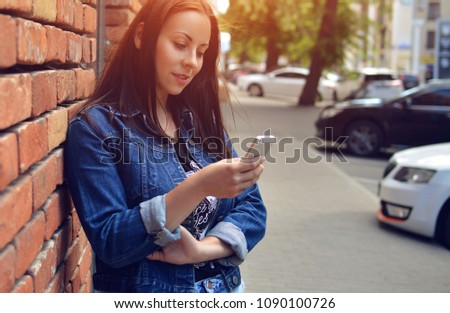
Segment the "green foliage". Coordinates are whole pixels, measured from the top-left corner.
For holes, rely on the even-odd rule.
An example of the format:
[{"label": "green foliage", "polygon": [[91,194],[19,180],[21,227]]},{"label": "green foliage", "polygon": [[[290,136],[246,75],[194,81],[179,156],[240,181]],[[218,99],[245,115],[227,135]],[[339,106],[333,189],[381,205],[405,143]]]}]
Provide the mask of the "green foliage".
[{"label": "green foliage", "polygon": [[[291,63],[299,64],[306,67],[310,64],[311,51],[316,42],[318,30],[323,13],[324,0],[230,0],[230,5],[226,14],[220,18],[223,28],[230,33],[232,38],[230,54],[236,59],[242,61],[260,62],[266,54],[267,40],[276,40],[276,46],[284,57]],[[324,42],[321,50],[326,60],[326,68],[334,70],[342,66],[348,46],[357,46],[357,32],[363,23],[364,17],[359,16],[350,8],[351,0],[340,0],[338,10],[334,35],[331,39]],[[273,22],[269,17],[269,13],[273,13]]]}]

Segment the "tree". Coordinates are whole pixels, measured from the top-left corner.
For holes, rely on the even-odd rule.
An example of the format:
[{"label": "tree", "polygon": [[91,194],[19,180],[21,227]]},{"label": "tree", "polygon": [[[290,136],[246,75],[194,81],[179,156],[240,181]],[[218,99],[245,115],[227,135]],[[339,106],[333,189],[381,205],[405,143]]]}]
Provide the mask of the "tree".
[{"label": "tree", "polygon": [[[325,9],[324,0],[231,0],[227,13],[221,17],[222,27],[231,34],[231,48],[230,55],[235,58],[241,63],[247,61],[259,63],[265,59],[268,70],[278,66],[278,60],[281,55],[291,64],[302,66],[310,66],[313,54],[311,52],[317,43],[316,40],[320,25],[317,21],[321,20],[324,15]],[[353,1],[340,1],[335,18],[335,29],[329,44],[331,48],[326,50],[324,69],[336,69],[342,65],[349,45],[357,46],[360,42],[355,40],[361,16],[350,8]]]},{"label": "tree", "polygon": [[231,50],[231,54],[240,61],[247,60],[260,63],[265,56],[266,65],[266,69],[271,69],[277,67],[280,55],[285,55],[289,54],[289,43],[297,39],[301,32],[298,28],[298,21],[306,19],[305,11],[300,9],[306,5],[299,6],[299,0],[230,0],[228,10],[221,20],[224,28],[230,32],[232,40]]},{"label": "tree", "polygon": [[326,0],[324,7],[324,12],[315,45],[311,52],[311,63],[309,69],[309,75],[298,102],[299,105],[314,105],[317,93],[317,87],[324,68],[327,64],[327,54],[334,49],[333,36],[335,32],[335,23],[338,5],[338,0]]}]

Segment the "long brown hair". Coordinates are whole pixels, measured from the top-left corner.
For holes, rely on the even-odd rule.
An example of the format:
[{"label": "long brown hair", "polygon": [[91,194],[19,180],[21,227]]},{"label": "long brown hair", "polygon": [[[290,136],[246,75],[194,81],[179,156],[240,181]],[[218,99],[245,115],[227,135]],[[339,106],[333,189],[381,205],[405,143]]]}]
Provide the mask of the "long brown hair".
[{"label": "long brown hair", "polygon": [[[166,136],[157,118],[156,77],[155,53],[157,40],[163,25],[170,15],[180,12],[192,10],[200,12],[209,18],[211,25],[211,35],[209,46],[204,55],[203,65],[200,71],[179,95],[169,95],[167,108],[176,122],[181,105],[186,107],[193,113],[195,135],[209,152],[213,153],[221,158],[230,157],[230,151],[225,143],[225,132],[219,96],[218,69],[218,59],[220,48],[220,34],[217,19],[207,0],[148,0],[138,13],[111,56],[87,105],[108,104],[118,111],[126,114],[136,109],[142,112],[148,117],[147,122],[160,136]],[[142,35],[142,46],[137,50],[134,41],[134,36],[138,26],[142,21],[144,25]],[[145,131],[139,124],[130,120],[133,126],[141,131]]]}]

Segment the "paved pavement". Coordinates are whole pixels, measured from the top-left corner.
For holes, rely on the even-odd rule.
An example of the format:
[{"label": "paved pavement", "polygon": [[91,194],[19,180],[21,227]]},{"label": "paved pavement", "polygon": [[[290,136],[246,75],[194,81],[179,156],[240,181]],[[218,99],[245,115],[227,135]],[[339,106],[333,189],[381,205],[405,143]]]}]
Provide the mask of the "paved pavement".
[{"label": "paved pavement", "polygon": [[[376,196],[331,163],[324,160],[314,163],[310,162],[319,156],[311,146],[306,146],[307,138],[312,136],[311,130],[319,109],[315,107],[298,107],[290,100],[276,98],[262,99],[241,97],[235,113],[235,127],[231,122],[231,135],[240,138],[261,134],[269,128],[278,139],[287,138],[284,151],[278,144],[271,152],[276,161],[267,163],[259,185],[268,210],[268,226],[265,238],[249,255],[241,268],[248,292],[450,292],[449,252],[437,244],[418,238],[412,238],[378,226],[376,218],[378,200]],[[292,162],[295,152],[300,152],[301,159]]]}]

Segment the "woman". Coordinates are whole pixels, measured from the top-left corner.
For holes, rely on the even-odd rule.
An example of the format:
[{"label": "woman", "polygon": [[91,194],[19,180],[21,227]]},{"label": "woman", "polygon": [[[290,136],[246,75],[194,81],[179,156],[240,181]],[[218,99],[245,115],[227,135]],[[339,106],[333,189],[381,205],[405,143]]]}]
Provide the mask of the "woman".
[{"label": "woman", "polygon": [[206,0],[149,0],[137,15],[106,68],[94,93],[87,105],[70,124],[65,149],[65,164],[69,187],[82,224],[96,256],[96,272],[93,277],[95,290],[107,292],[238,292],[244,289],[238,266],[245,258],[247,254],[264,236],[266,223],[266,210],[256,184],[263,170],[264,158],[256,158],[251,162],[241,162],[227,142],[220,107],[218,92],[217,62],[220,44],[217,20]]}]

